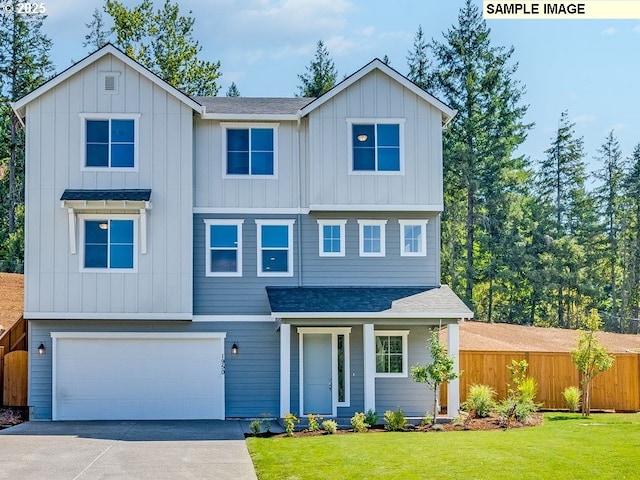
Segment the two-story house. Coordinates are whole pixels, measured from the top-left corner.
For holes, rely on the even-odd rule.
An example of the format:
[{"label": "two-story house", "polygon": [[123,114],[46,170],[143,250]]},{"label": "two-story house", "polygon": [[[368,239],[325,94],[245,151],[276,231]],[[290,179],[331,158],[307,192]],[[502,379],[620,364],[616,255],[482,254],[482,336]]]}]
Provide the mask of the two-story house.
[{"label": "two-story house", "polygon": [[[26,128],[26,196],[25,313],[30,329],[29,399],[32,419],[192,419],[316,414],[347,417],[358,411],[402,408],[406,414],[422,416],[431,404],[430,391],[410,379],[410,366],[428,362],[427,338],[432,328],[447,325],[450,353],[457,358],[459,322],[473,315],[448,287],[440,285],[440,213],[443,207],[442,130],[456,112],[377,59],[371,62],[319,98],[191,98],[171,86],[109,44],[68,69],[12,105]],[[449,412],[458,410],[457,381],[449,388]]]}]

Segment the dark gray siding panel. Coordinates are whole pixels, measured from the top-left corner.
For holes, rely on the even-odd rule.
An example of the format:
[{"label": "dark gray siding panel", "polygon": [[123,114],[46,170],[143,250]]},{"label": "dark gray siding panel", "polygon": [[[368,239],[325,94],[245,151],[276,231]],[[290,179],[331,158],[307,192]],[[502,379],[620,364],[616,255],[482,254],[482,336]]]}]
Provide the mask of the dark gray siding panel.
[{"label": "dark gray siding panel", "polygon": [[[41,342],[45,344],[48,352],[52,352],[50,331],[111,332],[226,332],[225,346],[226,368],[225,377],[226,417],[255,417],[265,414],[277,416],[279,412],[279,363],[280,359],[279,334],[275,329],[275,322],[152,322],[50,321],[31,321],[30,357],[31,363],[31,372],[29,390],[29,403],[32,408],[32,419],[51,419],[52,354],[41,356],[37,354],[37,347]],[[236,342],[240,350],[237,355],[231,355],[231,345]],[[167,358],[170,359],[171,352],[167,352]],[[218,364],[211,368],[219,368]]]},{"label": "dark gray siding panel", "polygon": [[[385,410],[396,410],[400,407],[405,415],[423,417],[427,411],[431,411],[433,404],[433,391],[425,384],[413,382],[409,373],[407,378],[376,378],[376,408],[381,420]],[[408,368],[419,363],[424,365],[430,361],[427,345],[430,328],[421,326],[412,326],[408,327],[394,326],[393,330],[409,330],[408,344],[409,344]],[[383,330],[386,328],[378,327],[376,331]]]},{"label": "dark gray siding panel", "polygon": [[[194,219],[194,315],[263,315],[271,314],[265,287],[272,286],[438,286],[439,218],[438,214],[418,214],[391,215],[376,213],[349,213],[344,214],[290,215],[196,215]],[[243,254],[243,277],[205,277],[205,219],[227,219],[244,219],[242,244]],[[257,239],[256,218],[295,219],[293,236],[294,250],[294,277],[257,277]],[[400,228],[398,218],[427,219],[427,255],[423,257],[401,257],[400,252]],[[386,219],[386,257],[359,257],[359,232],[358,219]],[[317,219],[347,219],[345,233],[346,255],[342,257],[320,257]],[[298,247],[298,232],[301,239],[302,251]],[[303,259],[299,263],[300,252]]]}]

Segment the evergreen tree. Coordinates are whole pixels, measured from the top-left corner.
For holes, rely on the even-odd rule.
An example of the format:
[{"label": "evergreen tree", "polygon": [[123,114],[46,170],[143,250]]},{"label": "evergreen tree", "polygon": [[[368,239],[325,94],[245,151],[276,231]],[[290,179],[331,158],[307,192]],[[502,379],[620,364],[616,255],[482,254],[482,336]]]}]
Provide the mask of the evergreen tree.
[{"label": "evergreen tree", "polygon": [[227,91],[226,94],[227,97],[240,97],[241,95],[235,83],[236,82],[232,82]]},{"label": "evergreen tree", "polygon": [[143,0],[140,5],[129,8],[117,0],[106,0],[105,10],[112,18],[114,22],[115,44],[122,49],[132,58],[140,62],[170,84],[188,94],[207,96],[216,95],[219,89],[216,82],[220,75],[220,62],[210,62],[198,59],[198,55],[202,49],[198,41],[193,38],[193,27],[195,20],[190,10],[188,16],[181,16],[178,4],[172,4],[170,0],[166,0],[162,8],[155,11],[151,0]]},{"label": "evergreen tree", "polygon": [[407,62],[409,69],[408,78],[423,89],[426,90],[430,88],[430,75],[429,75],[431,66],[428,57],[429,46],[424,37],[422,27],[420,24],[414,38],[413,49],[408,52],[407,58]]},{"label": "evergreen tree", "polygon": [[83,43],[83,47],[88,47],[92,51],[96,50],[102,47],[108,42],[108,38],[111,34],[111,30],[105,28],[104,20],[101,11],[96,8],[93,13],[92,17],[92,21],[86,24],[85,25],[89,31],[85,36],[85,40]]},{"label": "evergreen tree", "polygon": [[302,84],[298,86],[299,91],[297,96],[304,97],[318,97],[335,86],[338,74],[333,61],[330,56],[329,51],[320,39],[317,44],[315,55],[306,69],[306,73],[297,75]]},{"label": "evergreen tree", "polygon": [[618,237],[621,229],[622,203],[622,187],[624,171],[624,166],[622,162],[622,154],[617,140],[612,131],[607,136],[605,142],[598,151],[599,155],[597,159],[601,164],[600,168],[595,172],[595,177],[602,182],[595,192],[595,197],[605,224],[605,232],[607,239],[607,249],[603,260],[607,264],[608,276],[608,286],[610,302],[610,314],[605,321],[607,329],[621,329],[623,324],[619,321],[618,277],[621,268],[618,243]]},{"label": "evergreen tree", "polygon": [[623,179],[623,209],[625,213],[622,219],[621,233],[622,243],[622,253],[623,259],[622,263],[625,268],[623,276],[623,290],[631,319],[626,330],[637,334],[640,312],[640,143],[635,146],[629,160],[629,164]]},{"label": "evergreen tree", "polygon": [[24,135],[10,106],[10,102],[17,100],[42,84],[53,71],[53,67],[49,58],[51,43],[50,39],[42,33],[42,24],[45,17],[37,14],[23,15],[14,12],[0,16],[0,212],[0,270],[21,271],[23,263],[24,187]]},{"label": "evergreen tree", "polygon": [[[434,41],[432,47],[436,66],[425,82],[446,102],[459,112],[444,134],[445,214],[443,218],[443,245],[453,251],[443,255],[446,270],[452,276],[462,274],[462,278],[451,278],[451,284],[464,289],[464,300],[472,306],[475,302],[474,287],[477,279],[492,286],[497,272],[505,267],[501,259],[500,226],[504,224],[510,212],[509,203],[525,181],[526,159],[514,156],[514,151],[524,140],[529,126],[522,121],[528,107],[520,104],[524,88],[513,78],[518,66],[510,64],[513,50],[491,45],[490,31],[482,18],[480,10],[471,0],[467,0],[459,14],[458,24],[446,31],[442,42]],[[416,37],[416,45],[420,45],[422,34],[420,28]],[[492,306],[488,306],[480,315],[486,318]],[[421,81],[416,73],[411,80]],[[421,64],[414,62],[415,68]]]}]

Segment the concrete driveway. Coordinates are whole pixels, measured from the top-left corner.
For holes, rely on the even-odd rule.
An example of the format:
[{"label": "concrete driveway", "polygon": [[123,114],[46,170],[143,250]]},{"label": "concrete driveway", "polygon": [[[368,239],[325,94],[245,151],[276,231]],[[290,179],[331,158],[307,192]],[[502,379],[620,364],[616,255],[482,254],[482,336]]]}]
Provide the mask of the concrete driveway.
[{"label": "concrete driveway", "polygon": [[55,480],[126,479],[257,479],[244,439],[242,426],[239,421],[111,421],[75,422],[29,422],[0,431],[0,479],[50,479]]}]

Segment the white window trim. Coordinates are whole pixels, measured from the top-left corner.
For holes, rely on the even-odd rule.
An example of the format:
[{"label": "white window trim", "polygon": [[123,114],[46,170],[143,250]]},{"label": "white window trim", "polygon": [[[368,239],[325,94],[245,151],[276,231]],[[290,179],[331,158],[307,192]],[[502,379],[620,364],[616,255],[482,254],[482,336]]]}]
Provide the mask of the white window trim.
[{"label": "white window trim", "polygon": [[[404,166],[405,162],[404,157],[404,126],[406,119],[402,118],[347,118],[348,158],[349,165],[348,167],[349,175],[392,175],[390,176],[404,175]],[[353,124],[373,124],[374,126],[378,124],[399,124],[399,171],[381,171],[377,170],[378,164],[378,147],[376,143],[375,151],[375,159],[376,170],[367,171],[359,170],[354,170],[353,165]]]},{"label": "white window trim", "polygon": [[[400,227],[400,255],[404,257],[423,257],[427,255],[426,232],[428,220],[426,219],[413,220],[405,219],[400,219],[398,220]],[[405,249],[405,226],[417,226],[421,227],[421,236],[420,245],[421,251],[417,252],[407,252]]]},{"label": "white window trim", "polygon": [[[137,172],[139,163],[139,120],[142,114],[136,113],[80,113],[81,132],[80,139],[80,159],[82,171],[101,172]],[[86,120],[134,120],[134,167],[90,167],[86,166]]]},{"label": "white window trim", "polygon": [[[284,219],[280,220],[272,219],[255,219],[257,231],[257,277],[291,277],[294,275],[293,259],[293,227],[295,223],[295,219]],[[288,256],[287,258],[288,272],[262,272],[262,225],[283,226],[287,226],[288,230]]]},{"label": "white window trim", "polygon": [[[318,226],[319,240],[319,256],[324,257],[345,257],[345,226],[348,220],[341,220],[317,219]],[[324,246],[324,226],[339,226],[340,244],[340,248],[338,252],[324,252],[323,248]]]},{"label": "white window trim", "polygon": [[[79,264],[80,272],[89,273],[89,272],[102,273],[137,273],[138,269],[138,249],[140,248],[139,239],[139,223],[140,215],[132,214],[78,214],[79,226],[79,243],[80,247]],[[107,266],[107,268],[84,268],[85,252],[85,220],[133,220],[134,224],[133,233],[133,268],[128,269],[124,268],[111,268]]]},{"label": "white window trim", "polygon": [[[226,179],[278,179],[278,135],[279,123],[252,123],[220,122],[222,133],[222,177]],[[227,174],[227,129],[250,129],[254,128],[269,128],[273,129],[273,145],[274,149],[273,153],[274,157],[273,162],[273,175],[238,174]],[[251,169],[251,162],[248,167]]]},{"label": "white window trim", "polygon": [[[351,383],[350,360],[350,339],[351,327],[298,327],[297,332],[299,336],[299,383],[301,386],[299,393],[299,411],[303,413],[304,399],[304,367],[303,360],[304,356],[303,337],[306,334],[331,334],[332,338],[332,385],[338,385],[338,375],[337,354],[338,348],[337,335],[345,335],[345,362],[344,367],[345,389],[345,402],[338,402],[338,388],[332,389],[332,402],[333,406],[332,411],[334,417],[337,416],[337,407],[350,407],[350,387]],[[314,412],[304,412],[304,414]]]},{"label": "white window trim", "polygon": [[[374,330],[374,346],[373,351],[375,356],[377,357],[377,353],[375,341],[375,337],[382,336],[402,336],[402,373],[381,373],[376,370],[375,377],[378,378],[404,378],[408,377],[408,336],[410,332],[409,330]],[[377,359],[374,359],[374,369],[377,369]]]},{"label": "white window trim", "polygon": [[[242,226],[245,220],[223,219],[205,219],[205,275],[208,277],[241,277],[243,272],[242,265]],[[210,227],[218,225],[233,225],[237,227],[237,237],[238,241],[236,250],[237,252],[237,270],[234,272],[211,272],[211,257],[210,252],[212,248],[210,245]]]},{"label": "white window trim", "polygon": [[[359,225],[359,256],[364,257],[384,257],[386,254],[386,228],[387,220],[366,220],[358,219],[357,221]],[[364,252],[364,226],[380,226],[380,252]]]}]

